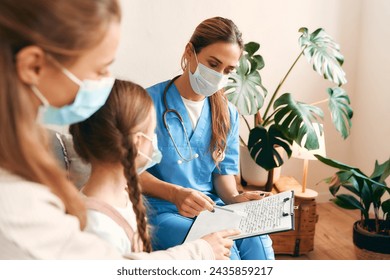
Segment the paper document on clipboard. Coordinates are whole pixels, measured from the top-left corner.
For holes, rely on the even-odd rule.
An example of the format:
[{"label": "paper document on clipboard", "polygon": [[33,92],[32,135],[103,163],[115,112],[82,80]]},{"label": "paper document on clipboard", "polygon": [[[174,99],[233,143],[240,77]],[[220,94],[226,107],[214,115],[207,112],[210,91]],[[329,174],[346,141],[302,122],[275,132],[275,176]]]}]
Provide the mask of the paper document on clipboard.
[{"label": "paper document on clipboard", "polygon": [[227,211],[221,209],[215,208],[215,212],[204,211],[196,218],[187,235],[184,242],[192,241],[213,232],[229,229],[239,229],[242,234],[232,237],[233,240],[249,237],[283,231],[294,230],[294,192],[291,190],[272,195],[259,200],[250,201],[246,202],[227,205],[222,207],[231,210]]}]

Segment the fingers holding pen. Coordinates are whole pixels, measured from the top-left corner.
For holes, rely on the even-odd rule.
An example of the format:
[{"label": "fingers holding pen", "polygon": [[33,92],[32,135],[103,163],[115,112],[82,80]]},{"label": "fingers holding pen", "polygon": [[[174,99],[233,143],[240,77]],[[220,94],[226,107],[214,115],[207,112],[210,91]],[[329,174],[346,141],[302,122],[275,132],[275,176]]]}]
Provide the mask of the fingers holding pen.
[{"label": "fingers holding pen", "polygon": [[213,200],[206,195],[199,191],[187,188],[180,188],[175,197],[175,201],[174,202],[179,211],[180,214],[187,217],[193,217],[197,216],[204,210],[209,210],[209,211],[213,210],[213,206],[214,204]]}]

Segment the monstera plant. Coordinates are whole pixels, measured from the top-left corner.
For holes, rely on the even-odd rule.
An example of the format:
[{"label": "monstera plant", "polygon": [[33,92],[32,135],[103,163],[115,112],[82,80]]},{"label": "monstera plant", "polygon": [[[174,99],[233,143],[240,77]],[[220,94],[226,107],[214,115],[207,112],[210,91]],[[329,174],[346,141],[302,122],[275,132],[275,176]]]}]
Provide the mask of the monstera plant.
[{"label": "monstera plant", "polygon": [[[271,190],[273,181],[273,170],[283,164],[283,157],[276,147],[281,147],[289,158],[292,153],[291,149],[293,141],[309,150],[317,149],[319,145],[318,136],[315,129],[316,125],[322,122],[324,113],[317,105],[323,102],[328,102],[328,106],[334,126],[344,139],[349,136],[353,112],[350,106],[350,100],[346,92],[341,86],[347,82],[342,66],[344,59],[340,51],[339,46],[321,27],[310,34],[307,28],[300,28],[299,44],[301,51],[269,99],[267,105],[265,101],[268,91],[263,85],[260,73],[265,64],[261,55],[257,53],[261,45],[255,42],[250,42],[245,45],[245,50],[234,73],[232,73],[226,91],[227,98],[236,106],[250,132],[248,141],[240,137],[241,144],[247,146],[253,160],[260,166],[268,171],[267,190]],[[307,104],[301,101],[295,100],[291,93],[280,93],[281,88],[298,61],[302,56],[306,58],[316,72],[336,85],[323,91],[327,94],[327,98],[315,104]],[[254,121],[253,127],[250,126],[245,116],[252,116]],[[264,113],[259,112],[264,107]]]}]

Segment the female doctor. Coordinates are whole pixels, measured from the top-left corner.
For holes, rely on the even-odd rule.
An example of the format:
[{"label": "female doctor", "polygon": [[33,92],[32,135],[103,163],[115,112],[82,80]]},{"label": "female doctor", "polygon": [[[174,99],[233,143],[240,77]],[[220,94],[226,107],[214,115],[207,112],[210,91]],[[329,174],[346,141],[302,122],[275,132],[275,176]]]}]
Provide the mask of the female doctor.
[{"label": "female doctor", "polygon": [[[199,24],[186,47],[181,62],[183,74],[172,79],[147,88],[154,102],[157,113],[157,125],[158,145],[163,155],[162,161],[141,175],[143,191],[147,198],[150,209],[149,220],[154,229],[152,236],[154,249],[165,249],[182,243],[195,217],[203,210],[212,210],[215,203],[221,205],[260,199],[259,192],[238,193],[234,176],[238,171],[239,152],[238,131],[239,122],[237,111],[227,100],[222,91],[227,82],[229,74],[235,69],[243,50],[242,34],[231,20],[220,17],[214,17],[206,20]],[[255,237],[237,240],[231,250],[231,259],[274,259],[271,239],[266,235],[259,237]]]}]

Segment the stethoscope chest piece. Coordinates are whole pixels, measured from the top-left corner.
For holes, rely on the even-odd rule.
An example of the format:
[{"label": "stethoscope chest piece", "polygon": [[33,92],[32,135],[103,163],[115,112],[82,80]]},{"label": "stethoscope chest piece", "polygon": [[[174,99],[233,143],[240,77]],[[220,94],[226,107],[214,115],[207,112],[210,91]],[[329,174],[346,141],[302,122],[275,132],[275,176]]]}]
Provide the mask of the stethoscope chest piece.
[{"label": "stethoscope chest piece", "polygon": [[[195,159],[199,157],[199,155],[200,154],[196,153],[194,154],[192,159]],[[184,160],[180,159],[176,162],[180,165],[183,164],[183,161]],[[189,160],[185,160],[185,162],[189,162]]]}]

